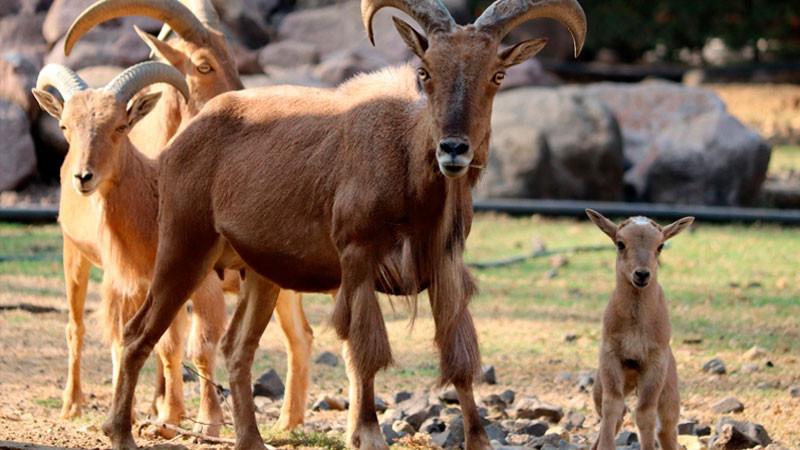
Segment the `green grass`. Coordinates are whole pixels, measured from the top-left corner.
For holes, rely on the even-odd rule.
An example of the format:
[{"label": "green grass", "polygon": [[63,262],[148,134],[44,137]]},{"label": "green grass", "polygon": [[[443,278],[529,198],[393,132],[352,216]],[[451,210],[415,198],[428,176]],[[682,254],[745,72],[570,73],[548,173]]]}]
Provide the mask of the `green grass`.
[{"label": "green grass", "polygon": [[35,404],[46,408],[59,410],[62,405],[62,399],[58,397],[47,397],[49,398],[38,399],[34,399]]},{"label": "green grass", "polygon": [[793,173],[796,175],[800,172],[800,146],[777,146],[773,148],[768,171],[769,176],[772,177],[784,178]]}]

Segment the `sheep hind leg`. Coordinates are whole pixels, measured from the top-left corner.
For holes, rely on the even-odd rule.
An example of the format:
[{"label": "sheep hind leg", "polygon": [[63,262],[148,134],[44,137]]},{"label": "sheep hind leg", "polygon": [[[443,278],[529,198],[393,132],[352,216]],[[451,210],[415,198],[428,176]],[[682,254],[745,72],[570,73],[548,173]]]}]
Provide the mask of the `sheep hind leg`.
[{"label": "sheep hind leg", "polygon": [[240,289],[239,300],[233,317],[222,341],[222,348],[230,381],[230,387],[232,396],[236,439],[235,449],[239,450],[263,448],[263,442],[258,429],[255,417],[255,406],[253,400],[251,382],[251,368],[259,341],[270,320],[279,292],[279,287],[251,270],[247,270]]},{"label": "sheep hind leg", "polygon": [[215,437],[219,436],[224,417],[217,393],[215,381],[215,366],[217,346],[225,330],[227,321],[226,316],[225,301],[218,276],[211,272],[192,296],[193,306],[193,318],[189,341],[189,350],[192,361],[200,375],[200,405],[194,431]]},{"label": "sheep hind leg", "polygon": [[281,290],[277,302],[275,312],[285,338],[285,344],[288,355],[288,367],[286,393],[277,426],[281,430],[289,430],[303,423],[305,405],[307,397],[309,384],[309,370],[313,339],[313,332],[308,323],[302,307],[302,293],[286,290]]},{"label": "sheep hind leg", "polygon": [[[182,359],[186,326],[188,319],[185,306],[179,310],[166,332],[160,339],[155,348],[157,358],[161,363],[163,368],[164,396],[158,403],[158,422],[178,426],[186,411],[183,394]],[[157,436],[167,439],[171,439],[177,434],[175,431],[163,428],[156,428]]]},{"label": "sheep hind leg", "polygon": [[667,375],[663,389],[659,398],[658,407],[659,428],[657,434],[660,449],[665,450],[677,450],[679,447],[677,440],[677,426],[680,414],[680,396],[678,386],[678,379],[675,360],[670,350],[670,361],[667,371]]}]

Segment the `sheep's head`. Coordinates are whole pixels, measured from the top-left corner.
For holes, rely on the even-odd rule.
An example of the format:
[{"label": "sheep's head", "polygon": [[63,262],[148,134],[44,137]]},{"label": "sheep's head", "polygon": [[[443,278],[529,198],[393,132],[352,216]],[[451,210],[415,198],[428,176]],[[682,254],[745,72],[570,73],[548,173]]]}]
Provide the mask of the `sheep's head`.
[{"label": "sheep's head", "polygon": [[618,225],[594,210],[586,209],[587,215],[601,230],[610,237],[617,247],[617,260],[616,267],[618,278],[622,278],[636,288],[642,289],[655,282],[657,276],[658,258],[666,241],[683,231],[694,222],[694,217],[684,217],[662,228],[654,221],[645,217],[638,216],[627,219]]},{"label": "sheep's head", "polygon": [[[127,69],[101,89],[89,89],[85,82],[71,70],[61,65],[51,64],[44,67],[40,73],[33,94],[42,108],[58,120],[65,137],[69,144],[69,154],[65,163],[70,165],[63,174],[72,176],[72,184],[78,192],[84,195],[90,195],[103,185],[109,185],[118,175],[120,147],[125,144],[130,128],[152,110],[160,97],[160,92],[144,94],[129,102],[138,91],[154,83],[170,83],[188,100],[188,86],[179,72],[166,64],[155,62],[145,62]],[[45,90],[51,87],[56,89],[64,100]]]},{"label": "sheep's head", "polygon": [[534,39],[522,42],[503,50],[499,50],[500,42],[509,31],[523,22],[540,17],[548,17],[561,21],[573,35],[576,57],[582,47],[586,31],[585,15],[576,0],[497,0],[472,24],[465,26],[457,25],[447,10],[439,0],[362,0],[362,17],[369,39],[373,39],[371,22],[376,12],[386,6],[398,8],[416,20],[426,32],[424,36],[402,20],[394,18],[396,28],[407,45],[421,60],[418,72],[420,83],[428,98],[428,103],[438,138],[436,157],[441,173],[450,178],[458,178],[466,174],[471,165],[483,166],[487,161],[492,103],[505,75],[505,70],[530,58],[544,47],[547,39]]},{"label": "sheep's head", "polygon": [[[196,114],[206,102],[220,93],[243,88],[232,52],[224,35],[217,15],[209,0],[188,0],[186,5],[176,0],[100,0],[87,9],[72,25],[65,39],[65,53],[69,54],[78,39],[96,25],[115,18],[131,15],[142,15],[163,21],[165,25],[158,38],[136,28],[137,32],[158,59],[171,65],[181,72],[189,86],[191,97],[186,105],[191,115]],[[165,40],[172,31],[179,36],[175,39]]]}]

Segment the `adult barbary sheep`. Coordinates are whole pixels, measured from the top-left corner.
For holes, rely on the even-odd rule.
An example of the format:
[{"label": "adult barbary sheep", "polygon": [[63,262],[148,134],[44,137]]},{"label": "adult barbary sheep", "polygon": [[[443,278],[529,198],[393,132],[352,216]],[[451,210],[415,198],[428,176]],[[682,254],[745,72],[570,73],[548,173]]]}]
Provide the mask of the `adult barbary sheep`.
[{"label": "adult barbary sheep", "polygon": [[257,344],[270,318],[279,287],[303,291],[338,290],[333,317],[334,328],[345,343],[348,372],[351,382],[347,440],[350,445],[363,448],[387,448],[375,413],[373,380],[376,372],[393,361],[375,290],[411,296],[427,286],[436,327],[435,341],[441,353],[442,382],[455,384],[464,417],[467,449],[492,448],[480,421],[471,386],[480,365],[477,337],[467,304],[477,288],[461,257],[472,218],[471,192],[487,160],[492,100],[508,68],[525,60],[542,48],[546,40],[537,38],[498,52],[499,43],[512,27],[535,17],[551,17],[565,24],[574,37],[577,53],[585,37],[585,15],[575,0],[497,0],[473,25],[457,26],[441,3],[394,0],[362,0],[362,16],[370,38],[372,16],[384,6],[395,6],[412,16],[426,31],[427,38],[397,18],[394,23],[406,43],[423,61],[415,71],[409,65],[355,78],[335,90],[283,86],[234,92],[215,97],[170,145],[160,160],[159,246],[154,278],[146,302],[126,327],[123,360],[111,415],[102,427],[115,448],[135,448],[129,417],[138,373],[149,353],[191,291],[210,269],[235,268],[243,272],[240,301],[222,344],[233,396],[237,449],[261,448],[263,444],[256,423],[250,384],[250,370]]}]

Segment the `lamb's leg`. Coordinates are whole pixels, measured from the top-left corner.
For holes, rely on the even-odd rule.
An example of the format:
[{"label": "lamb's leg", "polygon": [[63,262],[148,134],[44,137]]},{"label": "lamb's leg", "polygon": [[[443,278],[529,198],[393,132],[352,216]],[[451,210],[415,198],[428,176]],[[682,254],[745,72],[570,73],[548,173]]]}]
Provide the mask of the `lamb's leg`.
[{"label": "lamb's leg", "polygon": [[[185,306],[179,310],[166,332],[159,340],[155,348],[157,357],[161,362],[163,368],[164,384],[165,388],[163,398],[158,401],[158,421],[164,423],[178,426],[186,410],[183,397],[182,360],[184,349],[184,338],[186,334],[186,327],[188,319]],[[177,433],[172,430],[159,428],[156,431],[162,438],[172,439]]]},{"label": "lamb's leg", "polygon": [[279,292],[279,287],[251,270],[247,270],[240,288],[239,303],[222,342],[222,348],[230,381],[236,438],[235,450],[246,450],[264,447],[256,422],[251,381],[251,368],[259,341],[271,317]]},{"label": "lamb's leg", "polygon": [[659,429],[657,435],[661,450],[678,450],[677,433],[677,426],[680,414],[680,396],[678,386],[678,378],[675,359],[670,349],[666,379],[658,403]]},{"label": "lamb's leg", "polygon": [[211,272],[192,296],[193,308],[193,319],[189,342],[189,354],[200,375],[200,405],[194,431],[211,436],[219,436],[224,417],[214,383],[215,375],[215,362],[217,346],[225,331],[227,322],[225,302],[220,281],[216,273]]},{"label": "lamb's leg", "polygon": [[64,419],[80,416],[82,407],[83,398],[81,386],[81,354],[85,329],[83,321],[83,314],[90,268],[90,263],[73,244],[68,237],[64,235],[63,242],[63,265],[69,313],[69,318],[65,330],[69,353],[67,382],[62,395],[63,404],[60,417]]},{"label": "lamb's leg", "polygon": [[288,355],[288,367],[286,391],[277,428],[283,430],[289,430],[303,423],[305,405],[307,398],[309,383],[309,371],[313,339],[313,332],[306,319],[302,306],[302,294],[288,290],[281,290],[277,302],[275,311],[285,339],[285,344]]},{"label": "lamb's leg", "polygon": [[639,433],[639,438],[642,450],[655,450],[655,428],[657,424],[657,409],[662,390],[664,383],[666,372],[666,357],[659,358],[655,361],[650,361],[643,366],[639,374],[637,386],[637,391],[638,397],[635,412],[635,419]]},{"label": "lamb's leg", "polygon": [[620,362],[613,355],[602,354],[596,383],[601,384],[602,394],[602,401],[600,414],[601,422],[598,438],[592,448],[599,450],[612,450],[616,448],[615,441],[616,435],[623,416],[625,407],[624,400],[624,373]]},{"label": "lamb's leg", "polygon": [[351,398],[348,425],[347,442],[351,447],[365,449],[384,449],[388,448],[378,423],[374,400],[374,376],[377,371],[389,365],[392,360],[391,351],[384,321],[374,290],[374,262],[369,260],[369,252],[352,245],[340,252],[342,271],[342,283],[335,302],[333,324],[340,338],[345,341],[348,369],[351,380]]},{"label": "lamb's leg", "polygon": [[[137,448],[131,432],[131,418],[134,393],[140,370],[159,339],[169,326],[174,318],[183,307],[189,295],[208,273],[217,255],[215,251],[216,241],[211,234],[204,236],[194,236],[192,241],[184,232],[178,237],[165,232],[160,240],[154,278],[144,303],[138,311],[125,327],[123,338],[124,346],[117,384],[110,413],[102,428],[105,434],[110,437],[113,449],[133,449]],[[191,227],[180,228],[198,233],[199,227],[195,225]]]}]

